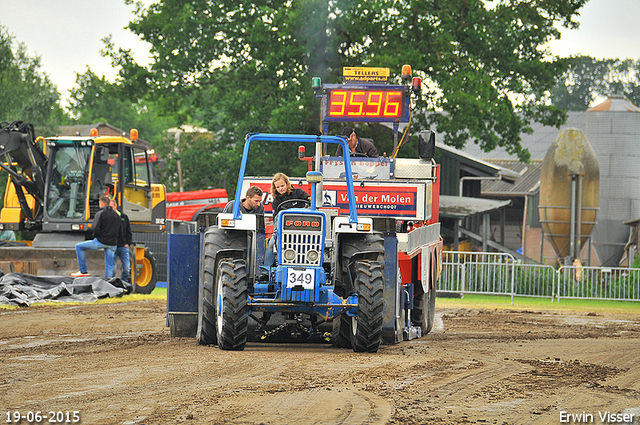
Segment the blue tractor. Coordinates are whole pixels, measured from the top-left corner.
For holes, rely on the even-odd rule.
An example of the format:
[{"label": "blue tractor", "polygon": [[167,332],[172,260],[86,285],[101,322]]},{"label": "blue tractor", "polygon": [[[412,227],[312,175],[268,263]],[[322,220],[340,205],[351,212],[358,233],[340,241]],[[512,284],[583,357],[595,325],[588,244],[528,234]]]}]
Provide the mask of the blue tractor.
[{"label": "blue tractor", "polygon": [[263,265],[265,246],[264,217],[240,213],[240,202],[236,202],[232,213],[219,213],[216,225],[205,229],[200,262],[201,266],[198,298],[197,341],[201,344],[217,344],[222,350],[243,350],[250,337],[266,338],[281,333],[304,339],[316,337],[331,339],[335,346],[352,347],[355,352],[377,352],[382,340],[385,275],[384,268],[384,238],[374,231],[372,218],[358,217],[348,147],[345,138],[330,136],[251,134],[246,139],[235,199],[240,199],[250,144],[254,142],[286,142],[342,145],[349,206],[349,216],[331,215],[317,207],[316,203],[322,182],[322,173],[310,170],[305,177],[311,185],[311,200],[306,208],[295,207],[273,212],[277,254],[276,265]]}]

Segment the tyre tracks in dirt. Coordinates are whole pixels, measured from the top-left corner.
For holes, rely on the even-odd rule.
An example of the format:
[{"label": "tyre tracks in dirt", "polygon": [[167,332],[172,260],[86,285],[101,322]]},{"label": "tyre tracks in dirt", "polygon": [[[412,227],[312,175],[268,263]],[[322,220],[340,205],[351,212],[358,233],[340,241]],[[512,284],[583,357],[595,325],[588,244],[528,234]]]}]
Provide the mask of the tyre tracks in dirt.
[{"label": "tyre tracks in dirt", "polygon": [[71,308],[41,308],[0,315],[0,408],[25,411],[43,410],[80,411],[85,424],[176,424],[180,423],[253,424],[456,424],[479,423],[506,424],[558,424],[560,412],[632,411],[640,406],[640,364],[636,354],[640,348],[640,316],[622,317],[596,316],[578,313],[548,314],[538,312],[449,309],[439,312],[432,334],[417,340],[382,347],[378,353],[358,353],[324,344],[277,344],[249,343],[243,352],[220,351],[216,346],[199,346],[193,338],[171,338],[165,324],[164,305],[158,302],[122,305],[82,306]]}]

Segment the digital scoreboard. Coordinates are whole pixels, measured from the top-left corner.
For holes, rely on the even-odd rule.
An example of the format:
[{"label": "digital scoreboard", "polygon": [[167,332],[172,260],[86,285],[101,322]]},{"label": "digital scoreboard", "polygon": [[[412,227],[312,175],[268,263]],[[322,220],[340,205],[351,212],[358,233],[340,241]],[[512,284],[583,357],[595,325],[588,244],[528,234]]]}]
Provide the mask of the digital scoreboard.
[{"label": "digital scoreboard", "polygon": [[409,108],[409,94],[404,86],[394,86],[378,84],[352,84],[332,85],[324,84],[323,89],[323,121],[352,122],[408,122]]}]

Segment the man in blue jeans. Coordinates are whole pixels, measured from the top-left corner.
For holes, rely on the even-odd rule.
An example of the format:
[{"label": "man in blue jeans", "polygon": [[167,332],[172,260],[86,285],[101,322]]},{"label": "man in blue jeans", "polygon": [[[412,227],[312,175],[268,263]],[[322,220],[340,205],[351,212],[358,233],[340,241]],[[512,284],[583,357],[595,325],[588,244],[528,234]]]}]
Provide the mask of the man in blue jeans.
[{"label": "man in blue jeans", "polygon": [[93,222],[93,231],[94,239],[78,243],[75,247],[76,251],[79,268],[79,272],[70,274],[73,277],[88,277],[85,251],[105,249],[105,277],[113,277],[113,266],[118,234],[121,227],[121,220],[118,214],[109,206],[111,200],[106,196],[102,196],[99,200],[100,210],[95,214]]},{"label": "man in blue jeans", "polygon": [[133,237],[129,219],[127,215],[118,210],[118,206],[116,200],[111,198],[110,203],[111,208],[118,214],[121,220],[121,228],[117,240],[117,246],[113,263],[113,269],[115,273],[118,258],[120,258],[122,265],[122,272],[121,279],[127,283],[131,283],[131,266],[129,248],[133,243]]}]

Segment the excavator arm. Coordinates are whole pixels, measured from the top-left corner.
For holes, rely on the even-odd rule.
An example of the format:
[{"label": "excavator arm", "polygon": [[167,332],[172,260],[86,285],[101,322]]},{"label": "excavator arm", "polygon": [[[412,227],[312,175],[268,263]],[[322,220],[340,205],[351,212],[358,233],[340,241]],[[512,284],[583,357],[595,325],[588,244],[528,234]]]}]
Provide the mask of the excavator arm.
[{"label": "excavator arm", "polygon": [[[43,209],[45,188],[45,175],[47,163],[47,157],[37,144],[35,140],[35,132],[32,124],[21,121],[14,121],[10,123],[0,122],[0,167],[8,173],[15,188],[24,216],[31,221],[41,219]],[[25,192],[31,195],[36,201],[36,205],[33,211],[28,205]]]}]

